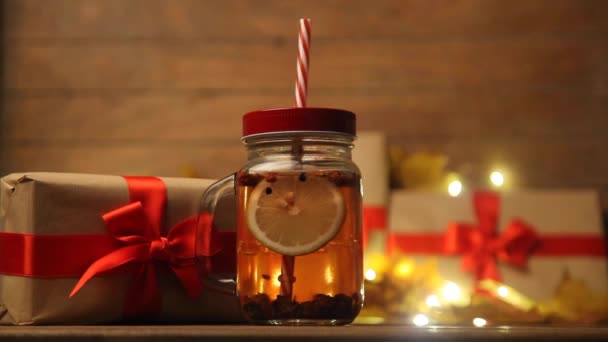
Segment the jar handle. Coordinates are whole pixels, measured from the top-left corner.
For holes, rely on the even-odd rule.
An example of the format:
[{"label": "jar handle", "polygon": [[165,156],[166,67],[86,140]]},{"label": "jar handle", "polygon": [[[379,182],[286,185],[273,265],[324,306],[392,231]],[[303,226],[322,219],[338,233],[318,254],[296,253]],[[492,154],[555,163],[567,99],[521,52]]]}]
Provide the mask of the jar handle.
[{"label": "jar handle", "polygon": [[217,181],[209,186],[204,193],[201,200],[201,210],[208,213],[214,213],[216,206],[218,202],[223,196],[230,195],[235,195],[236,193],[235,182],[236,176],[235,172]]},{"label": "jar handle", "polygon": [[[227,200],[231,202],[229,208],[235,217],[236,201],[235,197],[236,193],[235,182],[237,174],[233,173],[210,185],[203,194],[201,199],[197,225],[197,237],[201,236],[209,223],[207,220],[203,219],[205,213],[210,214],[213,218],[213,224],[222,228],[234,228],[235,224],[228,225],[230,227],[225,227],[226,225],[218,225],[216,211],[219,204]],[[201,275],[205,283],[207,289],[229,295],[236,295],[236,281],[235,277],[236,269],[232,273],[218,273],[214,272],[210,274],[205,273]],[[196,249],[197,259],[199,263],[204,263],[209,262],[207,258],[198,253],[203,248],[199,245],[204,242],[203,239],[196,238]],[[236,222],[236,218],[232,217],[232,222]]]}]

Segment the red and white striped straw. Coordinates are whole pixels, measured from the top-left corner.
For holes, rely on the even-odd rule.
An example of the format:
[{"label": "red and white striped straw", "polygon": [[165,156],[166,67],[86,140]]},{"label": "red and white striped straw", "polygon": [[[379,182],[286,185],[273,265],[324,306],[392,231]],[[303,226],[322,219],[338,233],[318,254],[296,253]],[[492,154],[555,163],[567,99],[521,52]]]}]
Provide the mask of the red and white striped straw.
[{"label": "red and white striped straw", "polygon": [[[308,84],[309,60],[311,33],[311,19],[300,19],[299,24],[298,46],[297,69],[297,74],[295,86],[295,107],[306,107],[307,92]],[[294,276],[295,268],[295,257],[285,255],[282,257],[281,270],[281,274],[279,278],[280,284],[280,294],[284,296],[292,297],[293,284],[296,280]]]},{"label": "red and white striped straw", "polygon": [[309,58],[311,35],[311,19],[300,19],[299,26],[298,52],[297,63],[297,74],[295,86],[295,107],[306,107],[306,103],[308,84]]},{"label": "red and white striped straw", "polygon": [[295,257],[291,256],[283,255],[282,259],[281,270],[281,275],[279,276],[280,286],[280,294],[284,296],[292,297],[292,290],[293,284],[296,280],[294,276],[295,268]]}]

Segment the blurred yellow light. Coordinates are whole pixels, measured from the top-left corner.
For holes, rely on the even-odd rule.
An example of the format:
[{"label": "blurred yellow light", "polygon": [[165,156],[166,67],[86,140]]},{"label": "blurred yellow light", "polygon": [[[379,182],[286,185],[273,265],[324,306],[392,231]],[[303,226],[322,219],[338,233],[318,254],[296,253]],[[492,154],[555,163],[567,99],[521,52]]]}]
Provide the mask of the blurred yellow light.
[{"label": "blurred yellow light", "polygon": [[455,180],[451,182],[450,182],[448,186],[448,191],[449,195],[453,197],[457,197],[462,191],[463,187],[463,185],[459,180]]},{"label": "blurred yellow light", "polygon": [[397,264],[397,265],[394,270],[395,275],[398,277],[404,278],[408,276],[412,273],[413,269],[413,266],[411,262],[406,261],[402,261]]},{"label": "blurred yellow light", "polygon": [[376,325],[384,323],[386,319],[384,317],[374,316],[365,316],[359,315],[355,320],[353,323],[354,324],[372,325]]},{"label": "blurred yellow light", "polygon": [[324,271],[325,279],[326,283],[330,284],[334,282],[334,274],[332,268],[328,266],[328,267],[325,268],[325,273]]},{"label": "blurred yellow light", "polygon": [[486,326],[487,322],[485,319],[477,317],[473,319],[473,325],[477,327],[482,327]]},{"label": "blurred yellow light", "polygon": [[276,270],[275,271],[272,276],[273,284],[276,287],[280,287],[281,285],[279,278],[281,274],[281,270],[280,268]]},{"label": "blurred yellow light", "polygon": [[509,293],[509,289],[508,288],[504,286],[500,286],[499,288],[498,286],[497,292],[500,297],[507,297]]},{"label": "blurred yellow light", "polygon": [[426,315],[422,314],[418,314],[416,315],[415,315],[412,321],[416,326],[425,326],[429,324],[429,319]]},{"label": "blurred yellow light", "polygon": [[459,299],[461,295],[461,291],[459,286],[452,282],[448,282],[444,287],[442,290],[442,293],[445,300],[450,301],[455,301]]},{"label": "blurred yellow light", "polygon": [[384,253],[371,252],[365,254],[365,259],[364,261],[365,269],[373,269],[379,274],[385,273],[389,265],[389,260],[388,256]]},{"label": "blurred yellow light", "polygon": [[365,279],[371,281],[375,280],[377,277],[377,276],[376,272],[372,269],[368,269],[365,273]]},{"label": "blurred yellow light", "polygon": [[501,187],[504,183],[504,176],[501,172],[497,171],[493,171],[490,175],[490,180],[493,185],[497,187]]},{"label": "blurred yellow light", "polygon": [[437,295],[433,294],[431,295],[430,295],[426,298],[426,302],[427,306],[432,307],[440,307],[440,303],[439,298]]},{"label": "blurred yellow light", "polygon": [[538,305],[533,300],[527,297],[513,288],[507,285],[488,279],[484,279],[478,283],[480,289],[490,292],[495,293],[499,296],[501,300],[511,305],[520,310],[525,311],[529,311]]}]

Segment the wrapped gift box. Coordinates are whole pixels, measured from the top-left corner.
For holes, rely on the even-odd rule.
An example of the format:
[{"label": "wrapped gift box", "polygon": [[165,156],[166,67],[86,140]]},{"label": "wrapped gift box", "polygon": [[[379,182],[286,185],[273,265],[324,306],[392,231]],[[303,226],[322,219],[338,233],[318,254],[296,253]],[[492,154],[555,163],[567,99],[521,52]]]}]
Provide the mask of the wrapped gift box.
[{"label": "wrapped gift box", "polygon": [[[438,193],[399,191],[392,194],[389,226],[391,231],[390,246],[392,253],[406,256],[410,265],[430,265],[444,283],[437,283],[437,289],[426,289],[420,298],[423,306],[439,307],[446,304],[464,307],[472,304],[470,300],[480,294],[499,302],[506,303],[525,312],[538,311],[540,303],[546,303],[557,295],[564,280],[576,280],[589,295],[584,300],[608,299],[608,280],[605,245],[598,196],[594,191],[567,191],[523,191],[499,193],[479,192],[453,197]],[[401,268],[410,272],[412,268]]]},{"label": "wrapped gift box", "polygon": [[[194,261],[194,242],[200,197],[212,180],[47,173],[25,173],[6,176],[1,180],[0,215],[0,324],[80,324],[128,321],[183,322],[237,322],[242,320],[237,298],[233,296],[235,267],[234,227],[229,217],[234,215],[233,208],[216,213],[216,220],[225,222],[197,237],[211,240],[204,268]],[[76,293],[75,287],[80,278],[80,288]]]},{"label": "wrapped gift box", "polygon": [[353,159],[361,171],[364,188],[363,205],[363,235],[365,250],[368,256],[376,253],[384,254],[386,248],[387,208],[389,196],[389,173],[388,169],[389,165],[386,141],[386,137],[383,132],[371,131],[363,131],[358,133],[357,141],[353,150]]}]

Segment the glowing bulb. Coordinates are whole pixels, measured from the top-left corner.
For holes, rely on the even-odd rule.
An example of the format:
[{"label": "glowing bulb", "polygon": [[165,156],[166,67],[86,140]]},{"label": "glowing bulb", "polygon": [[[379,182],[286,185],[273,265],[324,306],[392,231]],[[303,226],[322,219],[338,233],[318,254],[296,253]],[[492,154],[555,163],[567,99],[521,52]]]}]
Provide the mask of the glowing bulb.
[{"label": "glowing bulb", "polygon": [[281,285],[279,278],[281,274],[281,270],[280,268],[276,270],[275,271],[272,276],[273,281],[273,285],[276,287],[280,287]]},{"label": "glowing bulb", "polygon": [[334,275],[333,271],[331,267],[326,267],[325,272],[325,279],[326,283],[330,284],[334,282]]},{"label": "glowing bulb", "polygon": [[366,253],[365,260],[365,270],[369,269],[373,269],[377,274],[381,274],[387,270],[389,263],[388,256],[383,253],[374,252]]},{"label": "glowing bulb", "polygon": [[453,180],[448,186],[448,191],[449,195],[453,197],[457,197],[462,191],[463,186],[461,182],[458,180]]},{"label": "glowing bulb", "polygon": [[405,277],[409,276],[412,272],[413,270],[413,266],[411,262],[403,261],[401,261],[396,267],[394,271],[397,276],[401,277]]},{"label": "glowing bulb", "polygon": [[438,296],[433,294],[434,295],[430,295],[426,298],[426,302],[427,306],[432,307],[440,307],[440,303],[439,298]]},{"label": "glowing bulb", "polygon": [[485,319],[477,317],[473,319],[473,325],[477,327],[482,327],[486,326],[487,322]]},{"label": "glowing bulb", "polygon": [[500,297],[507,297],[509,293],[509,289],[508,288],[504,286],[500,286],[499,288],[498,286],[497,292]]},{"label": "glowing bulb", "polygon": [[429,320],[427,316],[423,314],[418,314],[416,315],[415,315],[412,321],[417,326],[425,326],[429,324]]},{"label": "glowing bulb", "polygon": [[499,187],[503,185],[504,183],[504,177],[502,173],[498,171],[492,171],[490,175],[490,180],[493,185],[497,187]]},{"label": "glowing bulb", "polygon": [[365,273],[365,279],[372,281],[376,279],[377,277],[377,276],[376,272],[372,269],[368,269]]},{"label": "glowing bulb", "polygon": [[448,282],[444,287],[442,291],[443,296],[446,300],[451,301],[455,301],[459,299],[461,295],[461,291],[459,286],[454,283],[450,282]]}]

